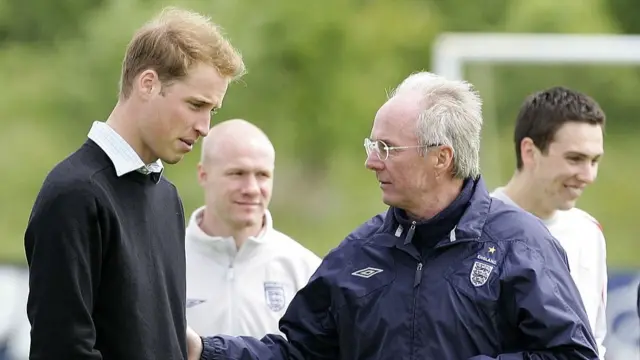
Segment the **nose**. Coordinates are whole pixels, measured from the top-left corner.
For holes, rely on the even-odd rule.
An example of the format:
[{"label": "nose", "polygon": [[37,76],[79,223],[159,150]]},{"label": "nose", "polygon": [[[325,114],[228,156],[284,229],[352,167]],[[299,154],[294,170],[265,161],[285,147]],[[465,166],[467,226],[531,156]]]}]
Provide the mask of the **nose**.
[{"label": "nose", "polygon": [[371,152],[371,153],[367,155],[367,157],[365,161],[365,167],[370,170],[375,171],[379,171],[383,169],[384,167],[384,162],[381,160],[379,158],[375,152]]},{"label": "nose", "polygon": [[211,118],[208,113],[204,116],[195,123],[194,129],[196,130],[200,137],[206,137],[208,133],[210,128]]},{"label": "nose", "polygon": [[248,177],[244,187],[243,191],[245,195],[256,195],[260,193],[260,188],[259,183],[255,176],[253,175],[248,176]]},{"label": "nose", "polygon": [[598,169],[598,165],[596,162],[595,164],[591,163],[587,163],[581,170],[579,174],[578,175],[578,179],[582,182],[589,184],[593,183],[597,177]]}]

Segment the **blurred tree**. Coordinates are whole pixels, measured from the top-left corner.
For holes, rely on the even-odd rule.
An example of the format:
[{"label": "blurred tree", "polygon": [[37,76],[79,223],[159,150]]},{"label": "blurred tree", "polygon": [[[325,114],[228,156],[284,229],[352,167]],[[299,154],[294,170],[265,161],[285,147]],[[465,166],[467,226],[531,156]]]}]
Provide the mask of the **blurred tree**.
[{"label": "blurred tree", "polygon": [[509,1],[505,19],[505,31],[516,32],[557,33],[610,33],[617,30],[616,22],[609,17],[606,0],[583,0],[579,1],[565,0],[539,0],[535,1]]},{"label": "blurred tree", "polygon": [[[214,14],[237,40],[237,44],[244,52],[250,72],[243,81],[247,86],[235,90],[220,116],[229,112],[239,113],[260,124],[287,150],[295,154],[296,161],[308,176],[307,181],[322,182],[333,156],[362,150],[361,140],[368,134],[374,113],[384,97],[384,89],[397,82],[411,71],[427,67],[429,54],[428,42],[436,33],[437,18],[427,2],[397,1],[391,10],[386,2],[347,2],[340,0],[327,0],[322,2],[284,2],[276,6],[261,6],[259,2],[248,1],[225,6],[226,1],[216,2]],[[409,69],[407,54],[419,57],[420,67]]]},{"label": "blurred tree", "polygon": [[87,18],[91,18],[92,11],[97,10],[106,0],[58,0],[54,1],[44,0],[1,0],[0,5],[0,42],[23,42],[50,45],[55,41],[79,36],[80,26]]},{"label": "blurred tree", "polygon": [[441,14],[447,21],[442,23],[441,31],[456,31],[460,32],[475,31],[500,31],[504,27],[506,14],[508,9],[509,0],[489,0],[479,1],[457,0],[432,0]]},{"label": "blurred tree", "polygon": [[[611,119],[621,119],[626,114],[640,112],[640,104],[635,100],[637,85],[640,79],[638,72],[633,66],[581,64],[539,64],[535,65],[525,64],[511,64],[496,68],[494,81],[503,100],[495,105],[499,114],[511,114],[505,118],[498,119],[502,129],[509,129],[522,99],[526,95],[545,87],[560,85],[570,86],[587,93],[599,101]],[[608,0],[581,0],[580,2],[564,1],[560,7],[557,0],[539,0],[535,2],[512,1],[507,12],[505,31],[514,32],[597,34],[619,33],[619,24],[608,16]],[[637,127],[640,123],[625,121],[613,121],[608,124],[608,129],[629,130]],[[617,91],[611,91],[613,83]]]},{"label": "blurred tree", "polygon": [[617,22],[623,33],[632,34],[640,34],[640,23],[637,18],[640,14],[640,3],[635,0],[607,0],[608,9],[611,13],[613,20]]}]

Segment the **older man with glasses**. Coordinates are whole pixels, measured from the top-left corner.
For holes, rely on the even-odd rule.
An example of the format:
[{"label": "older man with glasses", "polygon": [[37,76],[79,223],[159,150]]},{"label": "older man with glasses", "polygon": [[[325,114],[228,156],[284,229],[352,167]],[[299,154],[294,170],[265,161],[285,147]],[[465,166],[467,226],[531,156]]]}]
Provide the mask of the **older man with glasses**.
[{"label": "older man with glasses", "polygon": [[267,335],[261,339],[220,335],[201,339],[193,332],[189,333],[190,359],[359,359],[391,359],[538,360],[598,359],[595,342],[577,289],[570,276],[565,252],[540,221],[525,211],[491,198],[480,175],[479,152],[482,121],[480,98],[468,83],[448,80],[430,73],[418,73],[406,78],[377,113],[370,136],[364,143],[367,156],[366,167],[375,172],[382,191],[382,201],[390,207],[385,213],[374,217],[351,233],[339,246],[328,254],[307,285],[297,293],[279,324],[286,337]]}]

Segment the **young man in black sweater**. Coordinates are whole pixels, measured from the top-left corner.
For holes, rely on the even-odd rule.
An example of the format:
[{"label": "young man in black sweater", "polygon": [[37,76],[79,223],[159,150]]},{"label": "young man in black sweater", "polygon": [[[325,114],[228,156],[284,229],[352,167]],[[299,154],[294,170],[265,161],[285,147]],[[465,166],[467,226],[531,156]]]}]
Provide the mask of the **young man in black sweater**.
[{"label": "young man in black sweater", "polygon": [[220,107],[229,83],[244,74],[244,65],[238,53],[207,18],[189,11],[168,8],[136,32],[127,49],[123,65],[119,100],[107,121],[94,123],[84,144],[75,152],[54,167],[45,180],[34,205],[25,234],[25,249],[30,273],[27,312],[32,327],[30,359],[75,360],[80,359],[129,360],[166,359],[182,360],[187,359],[185,307],[185,228],[183,207],[175,187],[162,176],[163,163],[175,164],[190,150],[198,138],[208,133],[211,112]]}]

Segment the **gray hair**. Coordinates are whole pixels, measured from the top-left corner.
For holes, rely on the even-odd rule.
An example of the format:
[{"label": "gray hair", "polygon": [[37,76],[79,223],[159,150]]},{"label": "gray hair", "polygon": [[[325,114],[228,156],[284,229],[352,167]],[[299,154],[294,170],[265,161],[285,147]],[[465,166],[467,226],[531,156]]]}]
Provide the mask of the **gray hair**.
[{"label": "gray hair", "polygon": [[456,178],[465,179],[470,177],[476,179],[480,174],[479,156],[482,121],[482,100],[471,84],[467,82],[450,80],[429,72],[418,72],[410,75],[395,89],[391,93],[389,98],[408,93],[419,93],[422,100],[420,105],[423,109],[418,117],[417,132],[419,144],[424,146],[438,144],[452,146],[454,153],[454,160],[453,174]]}]

